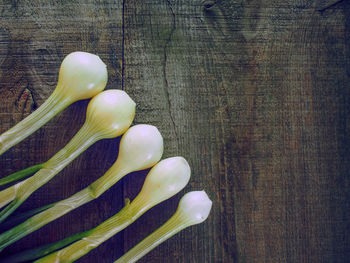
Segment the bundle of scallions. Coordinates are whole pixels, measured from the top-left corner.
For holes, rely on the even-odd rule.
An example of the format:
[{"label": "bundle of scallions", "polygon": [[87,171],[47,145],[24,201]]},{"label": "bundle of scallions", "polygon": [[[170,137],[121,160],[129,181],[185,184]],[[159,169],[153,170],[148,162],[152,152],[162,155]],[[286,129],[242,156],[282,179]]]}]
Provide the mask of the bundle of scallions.
[{"label": "bundle of scallions", "polygon": [[[132,223],[149,209],[176,194],[186,186],[190,177],[190,166],[183,157],[172,157],[160,161],[163,153],[163,139],[157,128],[151,125],[141,124],[129,128],[135,116],[135,103],[123,90],[104,90],[107,80],[107,71],[105,65],[98,56],[83,52],[73,52],[63,60],[56,89],[43,105],[22,121],[0,136],[0,155],[35,131],[70,104],[81,99],[92,98],[88,105],[85,123],[67,145],[45,163],[35,165],[0,179],[0,186],[16,181],[23,180],[0,192],[0,208],[4,207],[0,214],[0,224],[35,191],[51,179],[80,154],[96,141],[106,138],[113,138],[124,134],[121,140],[117,160],[105,174],[86,188],[65,199],[24,214],[27,220],[0,234],[0,251],[9,245],[80,206],[97,198],[110,188],[128,173],[153,167],[150,171],[138,196],[131,202],[127,201],[125,207],[114,216],[92,229],[71,236],[57,242],[12,255],[0,261],[13,263],[37,260],[36,262],[72,262],[83,256]],[[166,223],[115,262],[134,262],[161,243],[186,227],[203,222],[208,217],[212,203],[204,191],[194,191],[185,195],[181,200],[177,211]],[[21,215],[11,221],[22,220]]]},{"label": "bundle of scallions", "polygon": [[[27,257],[32,256],[34,258],[24,258],[28,261],[38,257],[53,252],[37,262],[72,262],[76,260],[87,253],[91,250],[122,230],[133,222],[152,207],[169,198],[184,188],[190,179],[190,168],[186,160],[181,157],[171,157],[163,160],[154,166],[150,171],[146,178],[141,191],[131,203],[127,202],[125,207],[118,213],[114,216],[92,229],[75,235],[55,243],[50,246],[47,246],[41,251],[36,250],[34,255],[30,250],[24,254],[20,254],[23,261],[25,254]],[[17,257],[8,258],[8,262],[19,262]],[[66,246],[66,247],[55,252],[53,251]]]},{"label": "bundle of scallions", "polygon": [[5,189],[0,192],[0,208],[6,206],[0,213],[0,222],[4,221],[7,217],[29,197],[33,192],[46,183],[71,162],[81,153],[94,143],[99,140],[106,138],[113,138],[119,136],[125,132],[132,123],[135,113],[135,103],[124,91],[118,90],[108,90],[100,93],[93,98],[88,105],[86,119],[85,123],[68,144],[50,159],[46,162],[42,164],[40,170],[27,179]]},{"label": "bundle of scallions", "polygon": [[0,250],[47,224],[69,212],[97,198],[117,182],[125,175],[131,172],[149,168],[156,164],[161,158],[163,151],[163,139],[157,128],[151,125],[140,124],[132,127],[124,134],[121,140],[118,158],[112,167],[101,177],[84,189],[68,198],[48,206],[48,208],[30,218],[24,222],[9,230],[4,233],[0,234]]}]

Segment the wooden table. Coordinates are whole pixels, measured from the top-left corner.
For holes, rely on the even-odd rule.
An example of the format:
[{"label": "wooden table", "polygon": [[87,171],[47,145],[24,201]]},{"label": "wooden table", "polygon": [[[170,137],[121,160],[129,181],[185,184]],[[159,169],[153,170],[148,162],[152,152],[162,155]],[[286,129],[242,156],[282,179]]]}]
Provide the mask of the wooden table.
[{"label": "wooden table", "polygon": [[[184,191],[148,212],[132,225],[84,257],[79,262],[112,262],[165,221],[175,210],[181,196],[188,191],[204,189],[213,201],[212,213],[205,223],[185,230],[144,257],[140,262],[348,262],[350,255],[350,162],[349,158],[350,138],[350,1],[323,0],[231,1],[156,1],[112,0],[98,1],[14,1],[0,1],[0,130],[4,132],[40,106],[55,88],[60,63],[68,53],[79,50],[98,54],[107,65],[109,74],[107,89],[123,89],[137,102],[137,111],[134,124],[145,123],[157,126],[165,140],[164,158],[181,154],[188,160],[192,169],[191,181]],[[14,244],[2,252],[2,256],[56,240],[97,225],[121,209],[125,198],[134,198],[142,186],[147,170],[129,175],[98,199],[66,215]],[[72,105],[37,132],[0,157],[1,176],[47,160],[67,143],[84,122],[87,100]],[[92,146],[20,207],[20,212],[68,197],[100,177],[114,162],[118,153],[119,139],[102,140]]]}]

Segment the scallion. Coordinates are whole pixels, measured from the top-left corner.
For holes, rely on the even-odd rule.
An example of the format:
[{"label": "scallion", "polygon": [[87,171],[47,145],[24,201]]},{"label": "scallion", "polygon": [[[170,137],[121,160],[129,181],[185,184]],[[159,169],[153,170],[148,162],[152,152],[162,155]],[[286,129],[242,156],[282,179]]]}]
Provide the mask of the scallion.
[{"label": "scallion", "polygon": [[68,198],[55,203],[54,205],[32,217],[22,223],[0,235],[0,250],[56,219],[84,204],[97,198],[117,182],[128,173],[152,167],[160,160],[163,153],[163,139],[159,131],[155,126],[143,124],[132,126],[123,136],[120,143],[118,159],[110,169],[104,175],[89,186]]},{"label": "scallion", "polygon": [[143,214],[152,207],[173,196],[185,187],[189,180],[190,176],[190,168],[186,160],[181,157],[174,157],[163,160],[153,167],[147,176],[141,191],[133,201],[125,206],[119,213],[107,220],[93,229],[88,231],[84,237],[68,246],[47,256],[34,262],[73,262],[101,244],[125,228],[132,223]]},{"label": "scallion", "polygon": [[78,100],[87,99],[96,95],[104,89],[107,82],[107,71],[106,66],[98,56],[84,52],[73,52],[65,57],[60,68],[58,82],[54,91],[48,99],[35,111],[12,128],[4,133],[0,135],[0,155],[30,135],[46,123],[52,118],[69,105]]},{"label": "scallion", "polygon": [[134,119],[135,111],[135,103],[124,91],[118,90],[109,90],[100,93],[93,98],[88,105],[86,119],[85,123],[68,144],[50,159],[44,163],[42,168],[32,176],[27,179],[16,184],[0,192],[0,207],[7,205],[0,213],[0,223],[4,220],[36,190],[47,182],[52,178],[80,154],[90,146],[97,141],[106,138],[113,138],[121,135],[128,129]]},{"label": "scallion", "polygon": [[201,223],[206,220],[211,210],[212,202],[204,191],[194,191],[186,194],[181,199],[177,210],[173,216],[164,224],[130,250],[115,262],[113,263],[131,263],[135,262],[156,247],[168,239],[182,230],[190,226]]}]

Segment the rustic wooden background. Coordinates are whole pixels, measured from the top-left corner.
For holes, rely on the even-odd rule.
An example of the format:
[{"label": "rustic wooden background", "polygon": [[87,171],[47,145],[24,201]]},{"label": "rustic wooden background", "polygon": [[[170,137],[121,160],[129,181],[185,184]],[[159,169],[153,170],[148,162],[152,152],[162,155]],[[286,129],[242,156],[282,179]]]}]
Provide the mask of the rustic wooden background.
[{"label": "rustic wooden background", "polygon": [[[3,133],[38,107],[54,90],[61,61],[68,53],[79,50],[98,54],[107,65],[109,73],[108,89],[124,89],[137,103],[136,123],[156,124],[166,140],[164,157],[183,155],[192,166],[192,179],[183,192],[151,210],[131,226],[84,257],[79,262],[112,262],[162,223],[175,211],[179,199],[187,191],[204,189],[213,201],[212,213],[205,223],[185,230],[144,257],[140,262],[348,262],[350,255],[350,181],[349,177],[350,117],[350,1],[320,0],[246,0],[214,1],[134,0],[10,1],[0,0],[0,128]],[[126,197],[134,198],[141,187],[147,171],[129,175],[99,199],[74,211],[25,238],[3,251],[2,256],[59,239],[76,232],[93,227],[118,211]],[[0,157],[1,176],[47,160],[67,143],[84,122],[87,100],[74,104],[33,135]],[[119,139],[100,141],[91,147],[49,183],[36,192],[19,210],[23,211],[65,198],[86,186],[104,173],[116,160]]]}]

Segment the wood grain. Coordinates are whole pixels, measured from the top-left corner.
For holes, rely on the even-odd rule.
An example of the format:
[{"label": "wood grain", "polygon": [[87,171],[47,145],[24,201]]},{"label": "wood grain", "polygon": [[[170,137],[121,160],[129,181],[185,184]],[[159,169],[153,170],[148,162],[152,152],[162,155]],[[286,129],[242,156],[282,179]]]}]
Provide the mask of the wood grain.
[{"label": "wood grain", "polygon": [[[109,76],[108,88],[124,89],[137,103],[137,113],[134,123],[148,123],[158,127],[165,140],[164,158],[181,154],[188,160],[192,169],[192,177],[188,186],[178,195],[154,208],[125,230],[84,257],[78,262],[112,262],[164,222],[175,211],[179,199],[185,192],[204,189],[213,201],[212,213],[205,223],[185,230],[144,257],[141,262],[347,262],[350,255],[350,163],[349,156],[350,86],[350,1],[263,1],[253,0],[207,1],[139,0],[109,1],[0,1],[0,99],[0,131],[4,132],[39,106],[54,89],[60,64],[65,55],[77,49],[98,54],[108,66]],[[123,205],[124,199],[136,196],[148,171],[143,171],[129,175],[99,199],[59,219],[4,250],[1,256],[59,239],[76,232],[93,227],[118,211]],[[74,104],[33,135],[0,157],[1,176],[47,160],[70,139],[83,123],[87,100]],[[62,199],[81,189],[100,176],[112,165],[117,156],[119,139],[98,142],[79,157],[55,178],[35,193],[19,210],[23,211]]]}]

